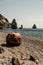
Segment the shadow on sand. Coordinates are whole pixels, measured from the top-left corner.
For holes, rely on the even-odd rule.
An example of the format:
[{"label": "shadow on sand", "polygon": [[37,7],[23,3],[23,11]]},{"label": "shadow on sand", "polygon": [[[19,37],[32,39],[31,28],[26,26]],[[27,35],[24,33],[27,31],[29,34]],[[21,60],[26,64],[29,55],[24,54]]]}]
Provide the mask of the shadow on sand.
[{"label": "shadow on sand", "polygon": [[5,47],[11,48],[12,47],[17,47],[19,46],[14,46],[6,44],[0,44],[0,46]]}]

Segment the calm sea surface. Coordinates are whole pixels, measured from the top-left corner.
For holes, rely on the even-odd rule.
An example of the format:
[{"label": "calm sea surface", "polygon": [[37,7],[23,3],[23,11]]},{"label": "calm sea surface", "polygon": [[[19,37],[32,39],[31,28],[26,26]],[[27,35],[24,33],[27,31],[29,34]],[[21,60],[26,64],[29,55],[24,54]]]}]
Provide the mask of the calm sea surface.
[{"label": "calm sea surface", "polygon": [[15,31],[20,33],[21,35],[26,36],[39,38],[43,39],[43,29],[32,29],[28,28],[20,29],[14,29],[8,28],[6,29],[0,29],[0,32],[3,32],[8,33],[12,31]]}]

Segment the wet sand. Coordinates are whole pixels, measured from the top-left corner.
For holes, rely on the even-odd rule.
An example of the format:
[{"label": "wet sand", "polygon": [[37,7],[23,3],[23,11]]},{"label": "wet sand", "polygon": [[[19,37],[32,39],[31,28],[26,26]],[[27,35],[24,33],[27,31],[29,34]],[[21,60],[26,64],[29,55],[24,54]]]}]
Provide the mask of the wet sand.
[{"label": "wet sand", "polygon": [[[17,46],[13,47],[10,47],[6,45],[6,35],[8,34],[1,32],[0,33],[0,65],[15,65],[13,64],[18,65],[43,65],[43,40],[35,38],[25,37],[22,36],[22,41],[21,45],[16,47]],[[14,58],[14,61],[12,61],[12,58]]]}]

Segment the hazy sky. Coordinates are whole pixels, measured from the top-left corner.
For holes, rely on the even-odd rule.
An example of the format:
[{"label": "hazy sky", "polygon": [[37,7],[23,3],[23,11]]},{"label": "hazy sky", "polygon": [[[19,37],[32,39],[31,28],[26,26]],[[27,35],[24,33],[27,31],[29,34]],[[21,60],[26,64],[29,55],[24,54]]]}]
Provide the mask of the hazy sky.
[{"label": "hazy sky", "polygon": [[13,18],[15,18],[17,22],[18,26],[22,25],[21,24],[25,27],[31,28],[33,25],[33,24],[37,24],[35,25],[39,28],[43,28],[43,0],[0,0],[0,14],[1,14],[8,18],[9,21],[11,22]]}]

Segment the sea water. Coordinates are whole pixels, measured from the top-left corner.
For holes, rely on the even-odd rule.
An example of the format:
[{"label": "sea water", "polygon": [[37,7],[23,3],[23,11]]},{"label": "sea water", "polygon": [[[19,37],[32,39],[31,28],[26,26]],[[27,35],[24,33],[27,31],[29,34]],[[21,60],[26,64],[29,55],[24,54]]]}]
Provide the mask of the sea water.
[{"label": "sea water", "polygon": [[0,32],[3,32],[8,33],[14,31],[14,32],[18,32],[22,35],[25,36],[34,37],[38,38],[43,39],[43,29],[33,29],[29,28],[17,29],[6,28],[4,29],[0,29]]}]

